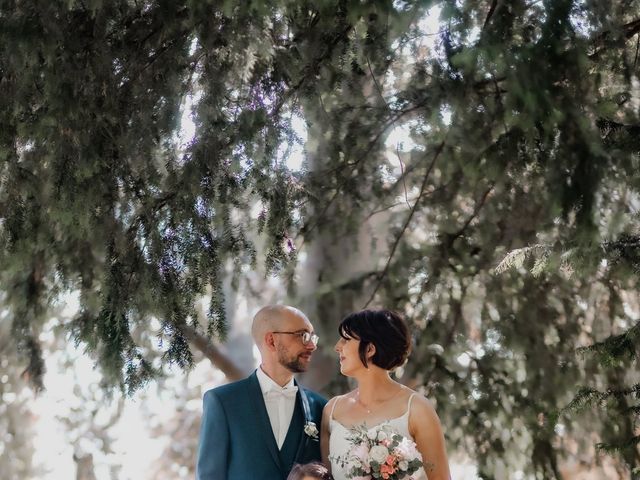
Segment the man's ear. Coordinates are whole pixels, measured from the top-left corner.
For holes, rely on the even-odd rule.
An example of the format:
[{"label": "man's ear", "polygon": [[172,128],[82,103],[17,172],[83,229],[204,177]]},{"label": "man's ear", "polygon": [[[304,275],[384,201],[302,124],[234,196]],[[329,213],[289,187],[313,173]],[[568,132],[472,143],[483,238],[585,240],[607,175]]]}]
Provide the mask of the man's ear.
[{"label": "man's ear", "polygon": [[275,348],[275,337],[272,332],[267,332],[264,337],[264,343],[268,350],[274,350]]}]

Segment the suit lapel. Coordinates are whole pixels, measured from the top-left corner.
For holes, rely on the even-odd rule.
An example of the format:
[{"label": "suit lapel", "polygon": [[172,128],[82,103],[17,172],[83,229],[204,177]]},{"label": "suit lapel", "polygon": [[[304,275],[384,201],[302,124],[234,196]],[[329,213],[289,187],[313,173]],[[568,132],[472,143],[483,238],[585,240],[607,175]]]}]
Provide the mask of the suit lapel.
[{"label": "suit lapel", "polygon": [[301,404],[303,413],[303,427],[300,434],[301,436],[298,443],[298,448],[295,457],[296,460],[299,459],[306,448],[309,440],[309,436],[305,434],[304,429],[304,425],[308,422],[312,421],[310,411],[309,402],[303,387],[299,385],[297,381],[295,382],[298,387],[298,391],[299,393],[297,399]]},{"label": "suit lapel", "polygon": [[255,371],[249,378],[248,386],[249,392],[249,397],[253,404],[253,410],[256,422],[255,423],[263,432],[262,438],[267,442],[268,449],[274,461],[280,470],[284,470],[282,464],[273,432],[264,401],[263,395]]}]

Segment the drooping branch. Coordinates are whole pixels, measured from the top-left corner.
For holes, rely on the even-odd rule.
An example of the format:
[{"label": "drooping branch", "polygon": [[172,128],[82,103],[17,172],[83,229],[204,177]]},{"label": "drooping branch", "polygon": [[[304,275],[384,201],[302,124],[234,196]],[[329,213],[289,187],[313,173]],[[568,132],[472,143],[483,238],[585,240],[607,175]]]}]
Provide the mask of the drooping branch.
[{"label": "drooping branch", "polygon": [[483,26],[483,30],[485,30],[491,19],[496,10],[497,4],[498,4],[498,0],[493,0],[486,18]]},{"label": "drooping branch", "polygon": [[490,194],[494,187],[492,184],[483,194],[480,199],[476,204],[473,212],[458,231],[449,236],[448,240],[450,245],[452,244],[454,240],[462,236],[471,223],[477,216],[480,211],[484,205],[489,194]]},{"label": "drooping branch", "polygon": [[[351,172],[355,171],[359,164],[371,153],[382,137],[395,123],[403,117],[422,108],[426,102],[426,99],[417,104],[406,109],[401,110],[394,114],[380,129],[369,143],[367,147],[362,154],[352,162],[346,162],[345,167],[351,167]],[[327,218],[327,214],[343,189],[349,179],[347,174],[336,188],[331,197],[324,205],[323,209],[316,215],[313,223],[305,224],[301,229],[300,233],[307,237],[311,233]],[[324,176],[335,172],[331,171],[323,172]],[[304,243],[304,237],[302,243],[297,247],[299,251]],[[421,196],[419,195],[417,202]]]},{"label": "drooping branch", "polygon": [[[596,60],[600,55],[604,51],[611,46],[610,41],[612,32],[609,29],[597,35],[591,42],[596,51],[587,56],[590,60]],[[622,30],[622,37],[626,40],[628,40],[640,32],[640,19],[636,19],[621,26],[619,30]]]},{"label": "drooping branch", "polygon": [[446,143],[444,140],[437,146],[432,160],[424,176],[418,196],[412,207],[402,228],[395,240],[384,268],[378,277],[378,280],[370,297],[363,308],[367,308],[370,303],[372,302],[384,279],[387,273],[398,246],[408,227],[416,211],[421,198],[430,177],[432,171],[438,158],[443,150]]},{"label": "drooping branch", "polygon": [[212,364],[223,372],[229,381],[238,380],[245,377],[248,373],[239,368],[229,357],[222,352],[205,336],[199,333],[191,326],[186,325],[182,327],[185,336],[193,346],[199,350],[210,360]]}]

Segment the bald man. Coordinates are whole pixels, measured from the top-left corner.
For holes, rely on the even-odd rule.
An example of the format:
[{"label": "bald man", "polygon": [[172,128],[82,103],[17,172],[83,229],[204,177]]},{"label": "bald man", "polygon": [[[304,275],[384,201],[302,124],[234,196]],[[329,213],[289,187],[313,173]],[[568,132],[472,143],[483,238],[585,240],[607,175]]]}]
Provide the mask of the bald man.
[{"label": "bald man", "polygon": [[261,355],[261,363],[258,369],[246,379],[209,390],[205,393],[196,474],[197,480],[234,480],[239,479],[284,480],[295,463],[305,463],[320,459],[319,427],[322,413],[326,400],[319,395],[299,385],[292,375],[307,370],[313,352],[317,347],[318,338],[308,318],[297,308],[281,305],[263,307],[253,318],[252,335]]}]

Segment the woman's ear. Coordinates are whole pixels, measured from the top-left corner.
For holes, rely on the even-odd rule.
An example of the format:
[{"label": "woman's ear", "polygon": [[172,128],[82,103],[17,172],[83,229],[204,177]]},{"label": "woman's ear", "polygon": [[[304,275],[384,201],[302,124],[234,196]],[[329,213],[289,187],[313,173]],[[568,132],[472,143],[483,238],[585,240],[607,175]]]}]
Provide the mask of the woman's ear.
[{"label": "woman's ear", "polygon": [[369,343],[366,348],[366,357],[368,360],[372,358],[375,354],[376,352],[376,348],[374,344],[373,343]]}]

